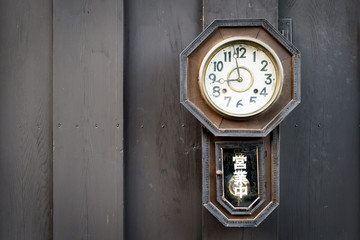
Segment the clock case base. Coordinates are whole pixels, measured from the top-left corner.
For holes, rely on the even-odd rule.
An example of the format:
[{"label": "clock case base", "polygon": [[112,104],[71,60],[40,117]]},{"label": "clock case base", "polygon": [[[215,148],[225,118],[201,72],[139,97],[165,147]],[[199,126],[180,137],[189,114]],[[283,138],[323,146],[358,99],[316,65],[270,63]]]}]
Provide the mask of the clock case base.
[{"label": "clock case base", "polygon": [[[203,191],[202,195],[203,206],[226,227],[256,227],[279,205],[280,195],[279,169],[280,165],[280,149],[279,126],[266,137],[253,138],[245,137],[217,137],[212,134],[205,128],[202,129],[202,171]],[[217,163],[220,159],[216,159],[216,144],[219,142],[230,144],[240,144],[244,147],[248,146],[252,146],[256,143],[261,142],[263,147],[263,155],[259,154],[261,164],[260,165],[258,171],[259,186],[263,186],[262,193],[260,200],[254,207],[253,211],[247,212],[243,214],[238,214],[234,211],[230,211],[219,197],[219,193],[221,181],[218,170]]]}]

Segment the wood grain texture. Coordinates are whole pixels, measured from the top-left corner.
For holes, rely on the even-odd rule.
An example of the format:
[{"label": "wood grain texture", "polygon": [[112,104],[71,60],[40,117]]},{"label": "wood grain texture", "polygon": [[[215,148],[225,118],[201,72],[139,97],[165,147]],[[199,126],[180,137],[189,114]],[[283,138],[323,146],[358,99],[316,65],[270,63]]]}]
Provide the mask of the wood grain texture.
[{"label": "wood grain texture", "polygon": [[[214,0],[203,0],[203,10],[204,28],[215,19],[230,18],[264,18],[277,28],[278,18],[278,0],[264,1],[251,1],[247,0],[237,1],[228,1],[226,5],[223,2]],[[264,239],[269,240],[274,239],[278,239],[277,225],[278,219],[278,214],[277,209],[256,228],[226,228],[203,207],[203,224],[202,229],[203,239],[209,240],[222,239],[237,239],[246,240],[255,239],[259,240]]]},{"label": "wood grain texture", "polygon": [[52,27],[52,1],[45,0],[25,1],[0,1],[0,122],[0,239],[34,239],[41,240],[52,238],[52,220],[51,216],[52,200]]},{"label": "wood grain texture", "polygon": [[252,0],[227,0],[226,3],[222,1],[216,0],[203,0],[203,26],[204,28],[210,24],[214,19],[226,19],[249,18],[264,18],[268,20],[271,24],[277,28],[278,24],[278,0],[262,0],[258,1]]},{"label": "wood grain texture", "polygon": [[123,239],[123,104],[123,0],[87,1],[60,1],[54,1],[54,105],[54,239]]},{"label": "wood grain texture", "polygon": [[281,125],[282,134],[281,149],[281,195],[279,231],[280,239],[291,239],[295,240],[312,239],[326,240],[349,239],[360,239],[359,227],[360,221],[360,209],[359,178],[360,174],[359,125],[360,110],[359,87],[359,1],[331,1],[325,0],[319,1],[307,0],[303,1],[284,0],[280,2],[280,16],[293,18],[293,42],[302,53],[302,102]]},{"label": "wood grain texture", "polygon": [[126,232],[125,239],[130,240],[153,239],[166,240],[201,239],[201,130],[199,122],[180,104],[179,89],[179,54],[197,35],[201,30],[201,1],[186,0],[180,1],[158,0],[160,1],[132,0],[126,2],[126,33],[127,33],[125,61],[125,158],[126,173],[125,178],[125,226]]}]

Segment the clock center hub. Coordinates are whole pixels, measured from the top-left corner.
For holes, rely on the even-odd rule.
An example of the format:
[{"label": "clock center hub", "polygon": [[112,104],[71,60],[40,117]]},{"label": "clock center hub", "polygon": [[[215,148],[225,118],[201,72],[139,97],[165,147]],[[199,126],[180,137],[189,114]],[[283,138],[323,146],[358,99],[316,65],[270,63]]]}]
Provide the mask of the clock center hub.
[{"label": "clock center hub", "polygon": [[247,68],[243,67],[238,67],[231,70],[232,71],[228,74],[227,81],[228,85],[233,91],[238,92],[244,92],[251,88],[253,84],[253,77],[251,73]]}]

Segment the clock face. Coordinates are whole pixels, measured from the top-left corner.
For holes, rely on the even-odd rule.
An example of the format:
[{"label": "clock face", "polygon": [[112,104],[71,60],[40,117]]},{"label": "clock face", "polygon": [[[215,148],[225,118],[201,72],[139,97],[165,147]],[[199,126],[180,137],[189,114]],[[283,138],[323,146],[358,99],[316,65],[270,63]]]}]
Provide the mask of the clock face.
[{"label": "clock face", "polygon": [[201,64],[199,75],[200,90],[204,98],[211,107],[221,114],[230,117],[250,117],[261,113],[267,110],[276,100],[279,96],[281,91],[283,79],[283,73],[282,66],[279,59],[270,47],[256,39],[243,37],[233,37],[222,41],[213,47],[207,54]]}]

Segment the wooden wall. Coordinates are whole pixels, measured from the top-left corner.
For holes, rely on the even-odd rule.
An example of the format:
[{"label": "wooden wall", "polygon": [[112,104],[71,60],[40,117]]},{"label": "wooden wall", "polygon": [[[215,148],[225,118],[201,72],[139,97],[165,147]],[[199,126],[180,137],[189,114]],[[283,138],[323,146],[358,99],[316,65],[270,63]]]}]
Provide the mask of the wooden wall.
[{"label": "wooden wall", "polygon": [[125,239],[201,239],[201,139],[200,124],[180,105],[179,94],[179,54],[186,46],[201,30],[201,1],[186,0],[182,1],[170,1],[166,0],[153,2],[145,0],[127,1],[125,9],[127,13],[125,22],[126,26],[126,56],[124,84],[125,98],[125,227]]},{"label": "wooden wall", "polygon": [[53,76],[53,117],[54,179],[54,239],[118,239],[123,237],[123,166],[122,162],[123,148],[123,80],[123,2],[119,0],[89,1],[84,2],[68,0],[54,1],[53,46],[54,71]]},{"label": "wooden wall", "polygon": [[302,102],[299,106],[281,125],[281,198],[279,212],[279,239],[291,239],[295,240],[312,239],[360,239],[360,197],[359,193],[360,159],[360,143],[359,139],[360,127],[360,104],[359,51],[360,47],[359,34],[359,1],[322,1],[306,0],[304,1],[281,1],[279,11],[280,17],[291,17],[293,21],[293,43],[300,49],[302,56]]},{"label": "wooden wall", "polygon": [[52,233],[52,176],[53,155],[52,150],[52,37],[52,1],[42,0],[27,1],[19,0],[17,1],[0,1],[0,239],[51,239]]},{"label": "wooden wall", "polygon": [[[156,0],[121,0],[85,1],[55,0],[13,1],[5,0],[0,3],[0,239],[137,239],[249,239],[316,240],[359,239],[360,212],[359,93],[359,3],[355,0],[338,1],[324,0],[275,0],[265,1],[237,0],[222,1],[210,0]],[[179,54],[214,18],[266,18],[275,26],[279,18],[293,18],[293,42],[302,53],[302,102],[281,125],[281,205],[257,228],[224,228],[201,204],[201,125],[179,102]]]}]

